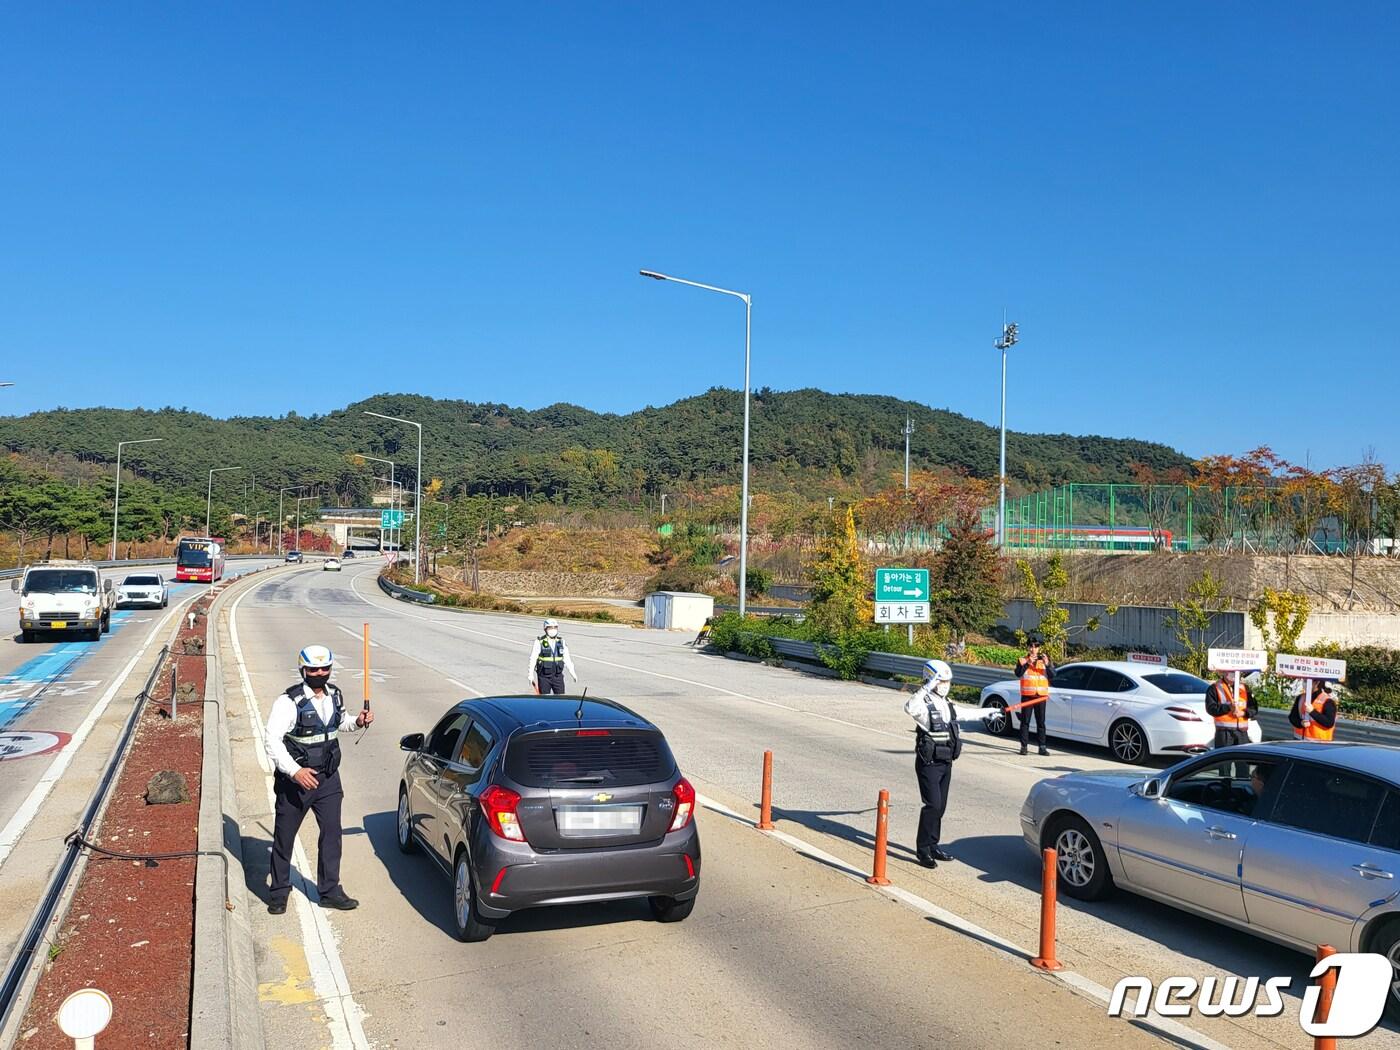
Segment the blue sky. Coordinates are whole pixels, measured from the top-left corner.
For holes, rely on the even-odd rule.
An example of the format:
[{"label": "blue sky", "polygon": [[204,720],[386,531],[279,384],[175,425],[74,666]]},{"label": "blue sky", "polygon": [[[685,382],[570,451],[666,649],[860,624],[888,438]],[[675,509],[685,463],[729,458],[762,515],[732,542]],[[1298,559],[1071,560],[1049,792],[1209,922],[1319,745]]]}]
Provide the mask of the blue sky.
[{"label": "blue sky", "polygon": [[0,412],[87,405],[181,405],[221,415],[324,411],[385,389],[533,406],[564,400],[618,412],[741,382],[743,306],[725,298],[636,276],[646,266],[754,294],[754,385],[897,394],[994,422],[999,388],[995,341],[1004,311],[1022,327],[1009,392],[1014,429],[1147,437],[1199,454],[1271,444],[1285,456],[1319,465],[1357,461],[1366,449],[1400,466],[1400,416],[1393,409],[1400,237],[1396,119],[1400,9],[1393,4],[713,4],[8,5],[0,16],[0,377]]}]

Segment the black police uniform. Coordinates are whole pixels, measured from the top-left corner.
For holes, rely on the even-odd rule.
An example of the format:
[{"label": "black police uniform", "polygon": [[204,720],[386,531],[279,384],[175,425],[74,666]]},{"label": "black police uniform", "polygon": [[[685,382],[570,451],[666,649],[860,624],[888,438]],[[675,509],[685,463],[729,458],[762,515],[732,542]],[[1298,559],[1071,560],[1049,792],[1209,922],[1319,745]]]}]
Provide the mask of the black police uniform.
[{"label": "black police uniform", "polygon": [[322,721],[312,701],[313,691],[301,681],[285,690],[285,695],[297,702],[297,720],[283,741],[296,763],[317,772],[318,785],[307,791],[278,769],[274,778],[275,816],[271,869],[270,899],[284,901],[290,891],[290,863],[297,834],[307,812],[314,812],[318,823],[317,890],[322,900],[340,893],[342,843],[341,811],[344,792],[338,772],[342,754],[337,734],[346,717],[342,694],[334,684],[326,687],[334,702],[330,722]]},{"label": "black police uniform", "polygon": [[546,634],[538,637],[538,647],[535,668],[538,691],[542,695],[552,694],[563,695],[566,691],[565,685],[564,644],[562,637],[549,638]]},{"label": "black police uniform", "polygon": [[927,707],[931,730],[918,729],[915,753],[915,766],[922,802],[916,838],[916,850],[921,859],[931,858],[941,839],[941,822],[947,807],[952,765],[962,752],[961,734],[956,719],[944,720],[934,704]]}]

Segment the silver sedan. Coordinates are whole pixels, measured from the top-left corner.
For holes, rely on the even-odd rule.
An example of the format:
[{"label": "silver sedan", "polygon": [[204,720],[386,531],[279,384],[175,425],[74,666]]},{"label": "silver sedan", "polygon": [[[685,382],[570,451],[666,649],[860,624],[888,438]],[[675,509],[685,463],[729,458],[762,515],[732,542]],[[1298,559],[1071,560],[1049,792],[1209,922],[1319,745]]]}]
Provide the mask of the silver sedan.
[{"label": "silver sedan", "polygon": [[1156,774],[1129,770],[1073,773],[1039,782],[1030,791],[1020,815],[1024,841],[1039,858],[1042,848],[1056,848],[1059,885],[1068,896],[1091,901],[1105,896],[1117,887],[1309,953],[1324,943],[1345,951],[1383,953],[1397,970],[1388,1010],[1400,1017],[1400,747],[1293,741],[1223,748]]}]

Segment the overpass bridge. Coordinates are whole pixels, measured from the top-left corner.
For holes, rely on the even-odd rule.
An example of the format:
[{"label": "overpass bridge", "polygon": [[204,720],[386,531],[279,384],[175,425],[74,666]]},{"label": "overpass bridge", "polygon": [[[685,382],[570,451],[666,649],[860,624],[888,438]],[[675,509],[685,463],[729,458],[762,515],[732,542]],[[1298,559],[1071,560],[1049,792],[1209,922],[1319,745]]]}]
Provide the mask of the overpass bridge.
[{"label": "overpass bridge", "polygon": [[[390,549],[401,544],[400,533],[413,528],[413,515],[405,510],[401,529],[381,529],[382,513],[390,509],[386,507],[360,507],[356,508],[324,507],[317,516],[316,523],[329,528],[338,546],[344,548],[355,548],[354,538],[358,537],[361,541],[360,548],[372,547],[379,550]],[[372,539],[373,543],[363,543],[366,538]]]}]

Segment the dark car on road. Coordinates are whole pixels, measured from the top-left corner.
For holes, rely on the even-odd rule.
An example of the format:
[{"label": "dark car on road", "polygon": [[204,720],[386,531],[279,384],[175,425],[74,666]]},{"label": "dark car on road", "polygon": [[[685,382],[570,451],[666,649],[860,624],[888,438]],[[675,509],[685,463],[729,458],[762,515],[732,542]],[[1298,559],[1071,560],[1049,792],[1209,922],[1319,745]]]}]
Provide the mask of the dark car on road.
[{"label": "dark car on road", "polygon": [[483,941],[512,913],[525,908],[647,898],[653,916],[661,922],[681,921],[691,913],[698,893],[701,858],[693,786],[682,776],[661,730],[622,705],[604,698],[496,696],[463,701],[448,711],[430,733],[404,735],[399,746],[409,753],[398,793],[397,840],[403,853],[423,850],[452,877],[454,926],[460,940]]}]

